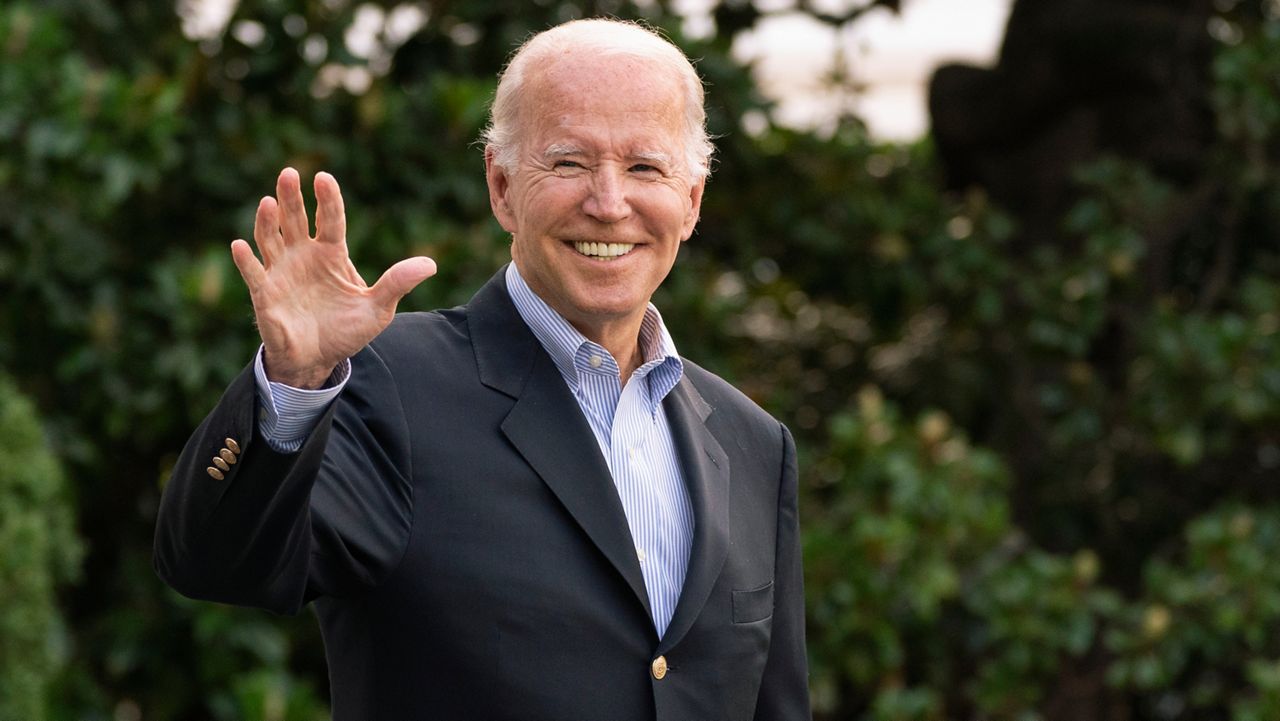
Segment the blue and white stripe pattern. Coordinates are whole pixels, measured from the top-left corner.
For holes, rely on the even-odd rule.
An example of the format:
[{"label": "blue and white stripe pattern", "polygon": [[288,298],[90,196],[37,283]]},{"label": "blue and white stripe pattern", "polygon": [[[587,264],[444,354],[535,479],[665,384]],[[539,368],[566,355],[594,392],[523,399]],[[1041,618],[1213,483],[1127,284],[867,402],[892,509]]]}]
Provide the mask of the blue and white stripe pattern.
[{"label": "blue and white stripe pattern", "polygon": [[255,376],[259,403],[257,423],[259,433],[271,448],[282,453],[293,453],[300,449],[329,403],[340,393],[350,374],[351,366],[349,360],[345,360],[336,367],[323,388],[314,390],[302,389],[268,380],[265,373],[263,348],[261,346],[255,360]]},{"label": "blue and white stripe pattern", "polygon": [[551,357],[588,420],[610,470],[626,516],[646,586],[656,630],[660,638],[670,622],[684,582],[691,549],[694,521],[692,507],[662,401],[683,376],[683,364],[655,306],[648,305],[638,339],[644,363],[632,373],[625,388],[621,386],[619,365],[607,350],[586,338],[527,287],[513,262],[506,271],[507,288],[519,313]]},{"label": "blue and white stripe pattern", "polygon": [[[512,262],[506,273],[507,289],[519,313],[554,362],[587,419],[611,473],[624,510],[646,586],[656,630],[661,638],[672,618],[686,576],[694,526],[692,507],[662,402],[683,376],[683,364],[655,306],[648,305],[639,337],[644,363],[632,373],[625,388],[621,387],[619,365],[607,350],[586,338],[531,291]],[[257,428],[267,443],[277,451],[291,453],[300,449],[329,402],[339,394],[351,373],[349,360],[338,366],[325,388],[307,391],[267,380],[260,350],[255,365],[260,408]]]}]

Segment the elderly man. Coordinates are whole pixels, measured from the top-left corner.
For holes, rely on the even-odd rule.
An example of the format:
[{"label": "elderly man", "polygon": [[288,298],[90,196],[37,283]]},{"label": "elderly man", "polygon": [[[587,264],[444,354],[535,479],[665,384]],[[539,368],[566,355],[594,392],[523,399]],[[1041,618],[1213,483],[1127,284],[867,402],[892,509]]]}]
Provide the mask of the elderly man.
[{"label": "elderly man", "polygon": [[258,209],[254,234],[262,263],[243,239],[231,244],[234,260],[249,287],[263,346],[187,444],[164,495],[154,558],[159,574],[184,595],[293,613],[314,600],[331,669],[333,714],[338,721],[433,719],[568,721],[805,720],[809,715],[793,442],[785,428],[720,379],[679,356],[651,299],[697,222],[710,154],[699,78],[679,49],[639,25],[588,19],[537,34],[515,54],[500,81],[486,138],[485,164],[493,214],[512,237],[512,261],[460,309],[394,316],[397,300],[436,270],[426,257],[400,261],[368,288],[347,259],[342,199],[331,175],[316,175],[316,236],[311,238],[297,173],[287,168]]}]

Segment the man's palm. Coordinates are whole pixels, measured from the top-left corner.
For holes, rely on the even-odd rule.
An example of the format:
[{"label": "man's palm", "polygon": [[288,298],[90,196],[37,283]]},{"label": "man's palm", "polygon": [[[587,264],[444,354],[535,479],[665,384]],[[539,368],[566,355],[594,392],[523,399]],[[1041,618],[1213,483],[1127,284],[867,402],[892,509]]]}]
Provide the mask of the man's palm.
[{"label": "man's palm", "polygon": [[286,167],[277,180],[277,198],[263,197],[256,212],[254,235],[262,263],[243,239],[232,242],[232,257],[250,291],[257,323],[264,345],[266,371],[269,379],[305,389],[322,386],[338,363],[359,351],[391,322],[398,300],[437,270],[433,260],[423,257],[408,258],[390,267],[372,287],[366,285],[350,261],[345,240],[345,212],[337,181],[327,173],[317,173],[314,183],[317,204],[315,237],[311,236],[297,171]]}]

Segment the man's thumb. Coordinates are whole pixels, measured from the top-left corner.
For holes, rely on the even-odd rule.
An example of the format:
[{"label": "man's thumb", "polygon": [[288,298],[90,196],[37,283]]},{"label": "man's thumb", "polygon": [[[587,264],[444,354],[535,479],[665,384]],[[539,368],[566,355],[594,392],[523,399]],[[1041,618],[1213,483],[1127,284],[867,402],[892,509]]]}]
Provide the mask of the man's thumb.
[{"label": "man's thumb", "polygon": [[436,264],[430,257],[419,256],[399,261],[385,271],[371,290],[380,305],[393,305],[423,281],[438,272]]}]

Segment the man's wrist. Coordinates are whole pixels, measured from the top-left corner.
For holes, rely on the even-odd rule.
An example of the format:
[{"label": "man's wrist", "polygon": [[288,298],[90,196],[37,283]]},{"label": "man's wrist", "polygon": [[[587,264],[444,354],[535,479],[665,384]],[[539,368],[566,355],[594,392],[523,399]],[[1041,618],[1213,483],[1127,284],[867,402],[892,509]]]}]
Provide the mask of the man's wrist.
[{"label": "man's wrist", "polygon": [[255,374],[257,378],[259,404],[257,422],[259,433],[274,450],[285,453],[294,452],[302,446],[326,408],[342,390],[350,376],[351,368],[349,359],[339,363],[323,388],[311,390],[289,386],[279,382],[271,381],[266,377],[264,365],[264,353],[261,348],[255,360]]},{"label": "man's wrist", "polygon": [[326,367],[318,366],[299,370],[277,367],[286,365],[273,362],[271,354],[264,349],[262,360],[264,373],[270,382],[276,383],[303,390],[320,390],[331,384],[337,364]]}]

